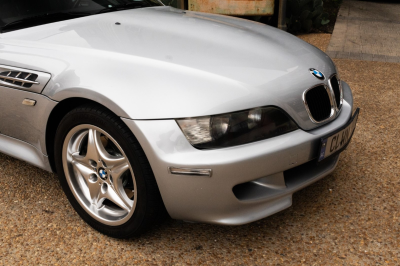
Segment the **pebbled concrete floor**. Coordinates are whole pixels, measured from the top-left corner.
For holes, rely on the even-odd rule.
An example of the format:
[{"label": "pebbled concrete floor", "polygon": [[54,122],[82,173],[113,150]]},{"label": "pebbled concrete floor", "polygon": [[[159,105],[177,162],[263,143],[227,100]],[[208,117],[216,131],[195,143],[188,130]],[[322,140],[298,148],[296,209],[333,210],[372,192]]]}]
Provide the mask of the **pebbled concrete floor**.
[{"label": "pebbled concrete floor", "polygon": [[[265,219],[244,226],[230,227],[202,224],[193,224],[169,220],[140,238],[126,241],[112,239],[98,233],[85,224],[72,209],[62,191],[56,176],[4,155],[0,154],[0,265],[30,264],[53,265],[130,265],[135,264],[158,265],[197,265],[201,264],[254,265],[400,265],[400,155],[400,96],[400,64],[336,59],[336,63],[340,71],[341,77],[349,83],[353,90],[356,105],[362,108],[356,133],[350,146],[342,155],[337,170],[329,176],[294,195],[292,207]],[[331,35],[322,34],[299,36],[325,50]]]}]

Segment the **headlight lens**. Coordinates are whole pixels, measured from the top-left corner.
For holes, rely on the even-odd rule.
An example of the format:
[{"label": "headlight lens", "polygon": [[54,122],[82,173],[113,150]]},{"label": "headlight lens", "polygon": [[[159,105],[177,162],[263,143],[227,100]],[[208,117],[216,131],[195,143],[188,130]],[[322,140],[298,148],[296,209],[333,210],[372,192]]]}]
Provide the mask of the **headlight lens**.
[{"label": "headlight lens", "polygon": [[204,149],[228,147],[249,143],[278,136],[298,129],[298,127],[286,113],[280,109],[275,107],[264,107],[244,111],[226,114],[193,118],[181,119],[176,120],[181,129],[188,140],[193,146],[199,149]]}]

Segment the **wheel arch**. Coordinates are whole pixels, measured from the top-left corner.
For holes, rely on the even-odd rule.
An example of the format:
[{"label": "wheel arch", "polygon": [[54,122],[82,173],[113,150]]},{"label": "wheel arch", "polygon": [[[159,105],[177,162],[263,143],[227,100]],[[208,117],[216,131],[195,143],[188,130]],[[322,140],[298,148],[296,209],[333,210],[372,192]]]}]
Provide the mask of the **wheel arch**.
[{"label": "wheel arch", "polygon": [[74,109],[82,105],[88,104],[92,103],[100,106],[108,110],[116,115],[111,109],[96,101],[90,99],[77,97],[68,98],[61,101],[54,107],[49,116],[46,128],[45,136],[46,148],[47,153],[50,165],[53,172],[56,173],[55,161],[54,154],[54,143],[57,129],[61,121],[65,116],[69,112]]}]

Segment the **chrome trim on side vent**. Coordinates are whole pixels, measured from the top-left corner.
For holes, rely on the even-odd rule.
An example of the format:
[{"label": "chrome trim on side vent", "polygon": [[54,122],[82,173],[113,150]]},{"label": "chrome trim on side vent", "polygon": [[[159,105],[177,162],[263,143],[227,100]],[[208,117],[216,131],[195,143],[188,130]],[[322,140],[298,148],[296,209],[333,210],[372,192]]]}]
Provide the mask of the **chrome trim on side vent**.
[{"label": "chrome trim on side vent", "polygon": [[[6,82],[2,81],[1,80],[2,79],[13,81],[13,84],[15,84],[15,82],[20,82],[22,83],[21,87],[22,86],[26,83],[29,84],[35,84],[39,85],[41,83],[34,81],[32,81],[27,79],[23,79],[17,78],[24,72],[19,72],[15,78],[10,76],[9,75],[13,72],[10,72],[6,75],[8,76],[3,76],[2,73],[0,73],[0,83],[4,83]],[[32,75],[30,74],[28,74],[27,77],[28,78]]]},{"label": "chrome trim on side vent", "polygon": [[41,93],[44,88],[50,79],[51,75],[47,73],[25,69],[13,67],[2,65],[0,65],[0,86],[29,91],[37,93]]}]

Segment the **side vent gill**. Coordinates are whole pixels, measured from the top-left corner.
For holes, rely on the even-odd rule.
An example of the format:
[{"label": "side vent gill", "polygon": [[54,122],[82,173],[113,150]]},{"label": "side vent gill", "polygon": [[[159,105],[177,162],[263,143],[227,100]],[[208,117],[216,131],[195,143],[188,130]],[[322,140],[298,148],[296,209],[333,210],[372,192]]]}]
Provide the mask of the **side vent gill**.
[{"label": "side vent gill", "polygon": [[12,67],[0,65],[0,86],[8,87],[25,90],[33,92],[40,93],[51,78],[51,75],[47,73]]},{"label": "side vent gill", "polygon": [[4,72],[0,73],[0,81],[1,81],[19,86],[21,86],[26,88],[30,88],[33,84],[39,84],[36,80],[38,77],[38,75],[30,73],[24,72],[11,71],[7,72]]}]

